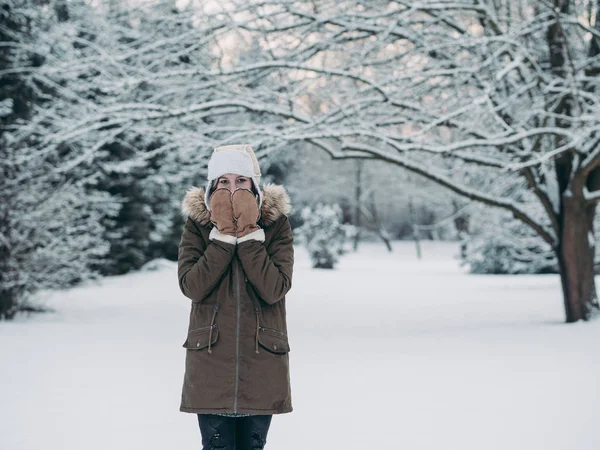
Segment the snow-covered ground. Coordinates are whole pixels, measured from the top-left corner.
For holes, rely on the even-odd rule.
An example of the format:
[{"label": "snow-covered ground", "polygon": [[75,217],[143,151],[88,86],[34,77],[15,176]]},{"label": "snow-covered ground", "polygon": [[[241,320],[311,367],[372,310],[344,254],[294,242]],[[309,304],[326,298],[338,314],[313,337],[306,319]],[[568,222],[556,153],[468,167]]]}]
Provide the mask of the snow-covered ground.
[{"label": "snow-covered ground", "polygon": [[[305,250],[297,246],[293,288],[287,297],[293,412],[274,416],[267,440],[266,450],[394,449],[471,450],[596,450],[600,448],[600,322],[565,325],[559,281],[556,276],[468,276],[453,258],[455,244],[423,243],[423,260],[417,261],[413,244],[395,241],[393,253],[387,253],[381,244],[364,244],[358,253],[346,256],[335,270],[312,270]],[[178,412],[185,354],[183,347],[190,303],[178,290],[175,263],[165,263],[161,269],[105,279],[100,283],[51,294],[46,303],[58,312],[0,324],[0,450],[160,450],[201,448],[196,415]]]}]

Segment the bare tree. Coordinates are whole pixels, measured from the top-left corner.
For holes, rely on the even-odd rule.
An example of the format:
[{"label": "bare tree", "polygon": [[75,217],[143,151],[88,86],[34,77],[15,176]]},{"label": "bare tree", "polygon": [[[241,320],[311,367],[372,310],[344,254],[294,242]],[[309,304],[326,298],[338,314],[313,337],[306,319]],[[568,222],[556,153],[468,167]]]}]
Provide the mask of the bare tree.
[{"label": "bare tree", "polygon": [[[220,72],[224,76],[287,73],[290,81],[277,104],[287,105],[285,129],[265,128],[255,133],[281,140],[301,140],[327,152],[334,158],[377,159],[413,171],[467,198],[510,211],[512,215],[531,227],[556,254],[559,261],[567,323],[590,318],[599,310],[593,275],[594,251],[593,220],[600,195],[600,158],[597,83],[600,29],[595,20],[599,7],[596,2],[565,0],[514,2],[510,0],[459,2],[425,0],[417,3],[400,1],[381,2],[323,1],[301,4],[286,2],[263,2],[253,5],[256,20],[237,24],[242,28],[280,42],[276,57]],[[305,101],[316,97],[322,106],[317,113],[305,111]]]}]

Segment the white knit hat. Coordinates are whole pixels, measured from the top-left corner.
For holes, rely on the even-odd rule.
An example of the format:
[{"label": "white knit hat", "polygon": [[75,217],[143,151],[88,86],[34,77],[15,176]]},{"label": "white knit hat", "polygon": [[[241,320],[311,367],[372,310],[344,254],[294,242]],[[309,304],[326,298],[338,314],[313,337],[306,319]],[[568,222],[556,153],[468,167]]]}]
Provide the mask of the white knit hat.
[{"label": "white knit hat", "polygon": [[205,203],[208,210],[210,211],[209,199],[213,182],[224,174],[233,173],[251,178],[259,197],[259,211],[262,205],[263,198],[261,190],[259,186],[259,181],[261,174],[257,159],[250,145],[245,144],[229,145],[215,147],[208,163],[207,184],[205,191]]}]

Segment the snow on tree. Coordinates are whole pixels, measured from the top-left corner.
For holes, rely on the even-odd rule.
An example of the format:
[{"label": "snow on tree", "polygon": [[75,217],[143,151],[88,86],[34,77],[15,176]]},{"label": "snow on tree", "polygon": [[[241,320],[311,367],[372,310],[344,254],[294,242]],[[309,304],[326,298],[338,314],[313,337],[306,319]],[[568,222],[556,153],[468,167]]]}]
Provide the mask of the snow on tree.
[{"label": "snow on tree", "polygon": [[[2,267],[6,268],[5,277],[26,277],[28,271],[14,261],[29,256],[22,248],[16,255],[13,234],[18,234],[27,213],[36,202],[53,201],[45,207],[79,208],[70,214],[53,214],[53,228],[70,231],[73,223],[81,233],[80,215],[89,221],[89,237],[97,240],[92,251],[68,233],[62,234],[79,251],[90,258],[80,270],[82,279],[93,273],[121,273],[138,267],[150,258],[160,256],[175,247],[181,231],[180,193],[191,184],[204,184],[207,157],[214,146],[234,141],[266,119],[247,99],[234,98],[241,88],[248,88],[254,81],[236,75],[225,82],[216,76],[224,60],[254,57],[241,45],[238,52],[218,52],[221,35],[236,29],[235,24],[228,24],[219,13],[204,13],[195,5],[179,7],[178,2],[165,0],[132,4],[56,0],[42,3],[16,0],[3,2],[3,30],[9,30],[2,38],[2,80],[11,92],[1,100],[3,126],[2,145],[3,188],[3,217],[0,229],[3,238]],[[7,305],[16,305],[25,295],[24,282],[11,281],[3,295]],[[34,249],[49,249],[48,236],[29,233],[27,237]],[[267,150],[261,151],[262,140],[253,140],[258,156],[262,157]],[[40,275],[52,279],[52,267],[48,266]],[[61,194],[81,202],[72,204],[59,198]],[[32,292],[41,287],[32,283],[26,288]]]},{"label": "snow on tree", "polygon": [[[278,94],[278,101],[269,113],[286,118],[285,128],[272,127],[255,132],[291,142],[299,141],[329,153],[333,158],[378,159],[422,175],[464,197],[506,210],[533,230],[556,253],[563,287],[566,322],[591,319],[599,310],[593,274],[594,258],[593,221],[600,196],[600,149],[598,138],[599,119],[597,85],[600,26],[595,19],[600,6],[590,0],[455,2],[425,0],[421,2],[374,2],[325,0],[307,3],[272,2],[240,4],[236,24],[251,35],[260,35],[273,51],[262,60],[220,72],[225,78],[244,73],[253,79],[287,75],[290,82],[279,92],[266,82],[257,89],[238,93],[236,98],[248,98],[260,91],[262,99]],[[489,180],[485,189],[469,180],[472,173]],[[316,99],[320,109],[310,109],[311,99]],[[262,102],[255,107],[268,110]]]},{"label": "snow on tree", "polygon": [[[134,4],[55,1],[33,7],[33,11],[56,17],[55,23],[38,27],[43,39],[5,46],[39,56],[37,64],[10,66],[11,76],[20,75],[35,87],[39,100],[26,119],[11,129],[11,148],[31,148],[29,156],[52,158],[53,169],[86,190],[107,175],[144,173],[150,159],[158,169],[144,179],[142,190],[164,181],[161,197],[175,207],[174,193],[179,185],[202,180],[208,153],[215,145],[249,141],[263,162],[278,151],[321,149],[336,159],[378,160],[412,171],[468,199],[503,209],[532,229],[555,252],[562,280],[567,323],[591,318],[599,309],[593,275],[595,249],[593,224],[600,193],[600,157],[597,83],[600,29],[596,19],[598,4],[589,0],[458,2],[425,0],[421,2],[339,0],[201,3],[191,2],[180,7],[176,1],[143,2]],[[147,227],[149,232],[168,237],[168,212],[159,212],[159,223]],[[29,179],[51,170],[43,165],[29,170]],[[16,104],[13,98],[2,99],[2,115]],[[115,157],[114,148],[129,149],[132,153]],[[148,221],[158,216],[147,212]]]},{"label": "snow on tree", "polygon": [[0,71],[0,82],[4,104],[10,105],[2,116],[2,125],[0,139],[0,318],[11,318],[20,311],[39,309],[31,300],[36,291],[70,286],[87,279],[97,278],[99,273],[93,268],[109,250],[103,238],[104,229],[98,220],[115,213],[116,208],[109,195],[97,192],[94,188],[95,178],[93,173],[67,170],[71,162],[66,146],[50,151],[43,143],[45,137],[41,131],[51,111],[51,100],[54,90],[61,90],[60,85],[48,90],[32,73],[45,65],[50,58],[41,56],[41,52],[53,30],[62,26],[61,10],[33,8],[31,2],[21,1],[9,2],[3,1],[1,7],[3,12],[1,29],[3,46]]}]

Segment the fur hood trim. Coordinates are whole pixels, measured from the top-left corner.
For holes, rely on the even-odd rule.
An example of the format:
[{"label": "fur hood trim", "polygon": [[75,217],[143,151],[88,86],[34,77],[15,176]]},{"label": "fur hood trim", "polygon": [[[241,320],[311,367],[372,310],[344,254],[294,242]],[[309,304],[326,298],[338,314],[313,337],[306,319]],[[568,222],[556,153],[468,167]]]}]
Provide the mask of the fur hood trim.
[{"label": "fur hood trim", "polygon": [[[287,215],[291,210],[291,204],[290,199],[284,186],[271,183],[266,183],[262,188],[263,200],[261,210],[261,220],[264,226],[268,226],[275,222],[282,215]],[[181,204],[181,212],[184,218],[190,217],[201,225],[205,225],[210,223],[210,211],[207,209],[204,196],[205,192],[205,188],[192,186],[187,191]]]}]

